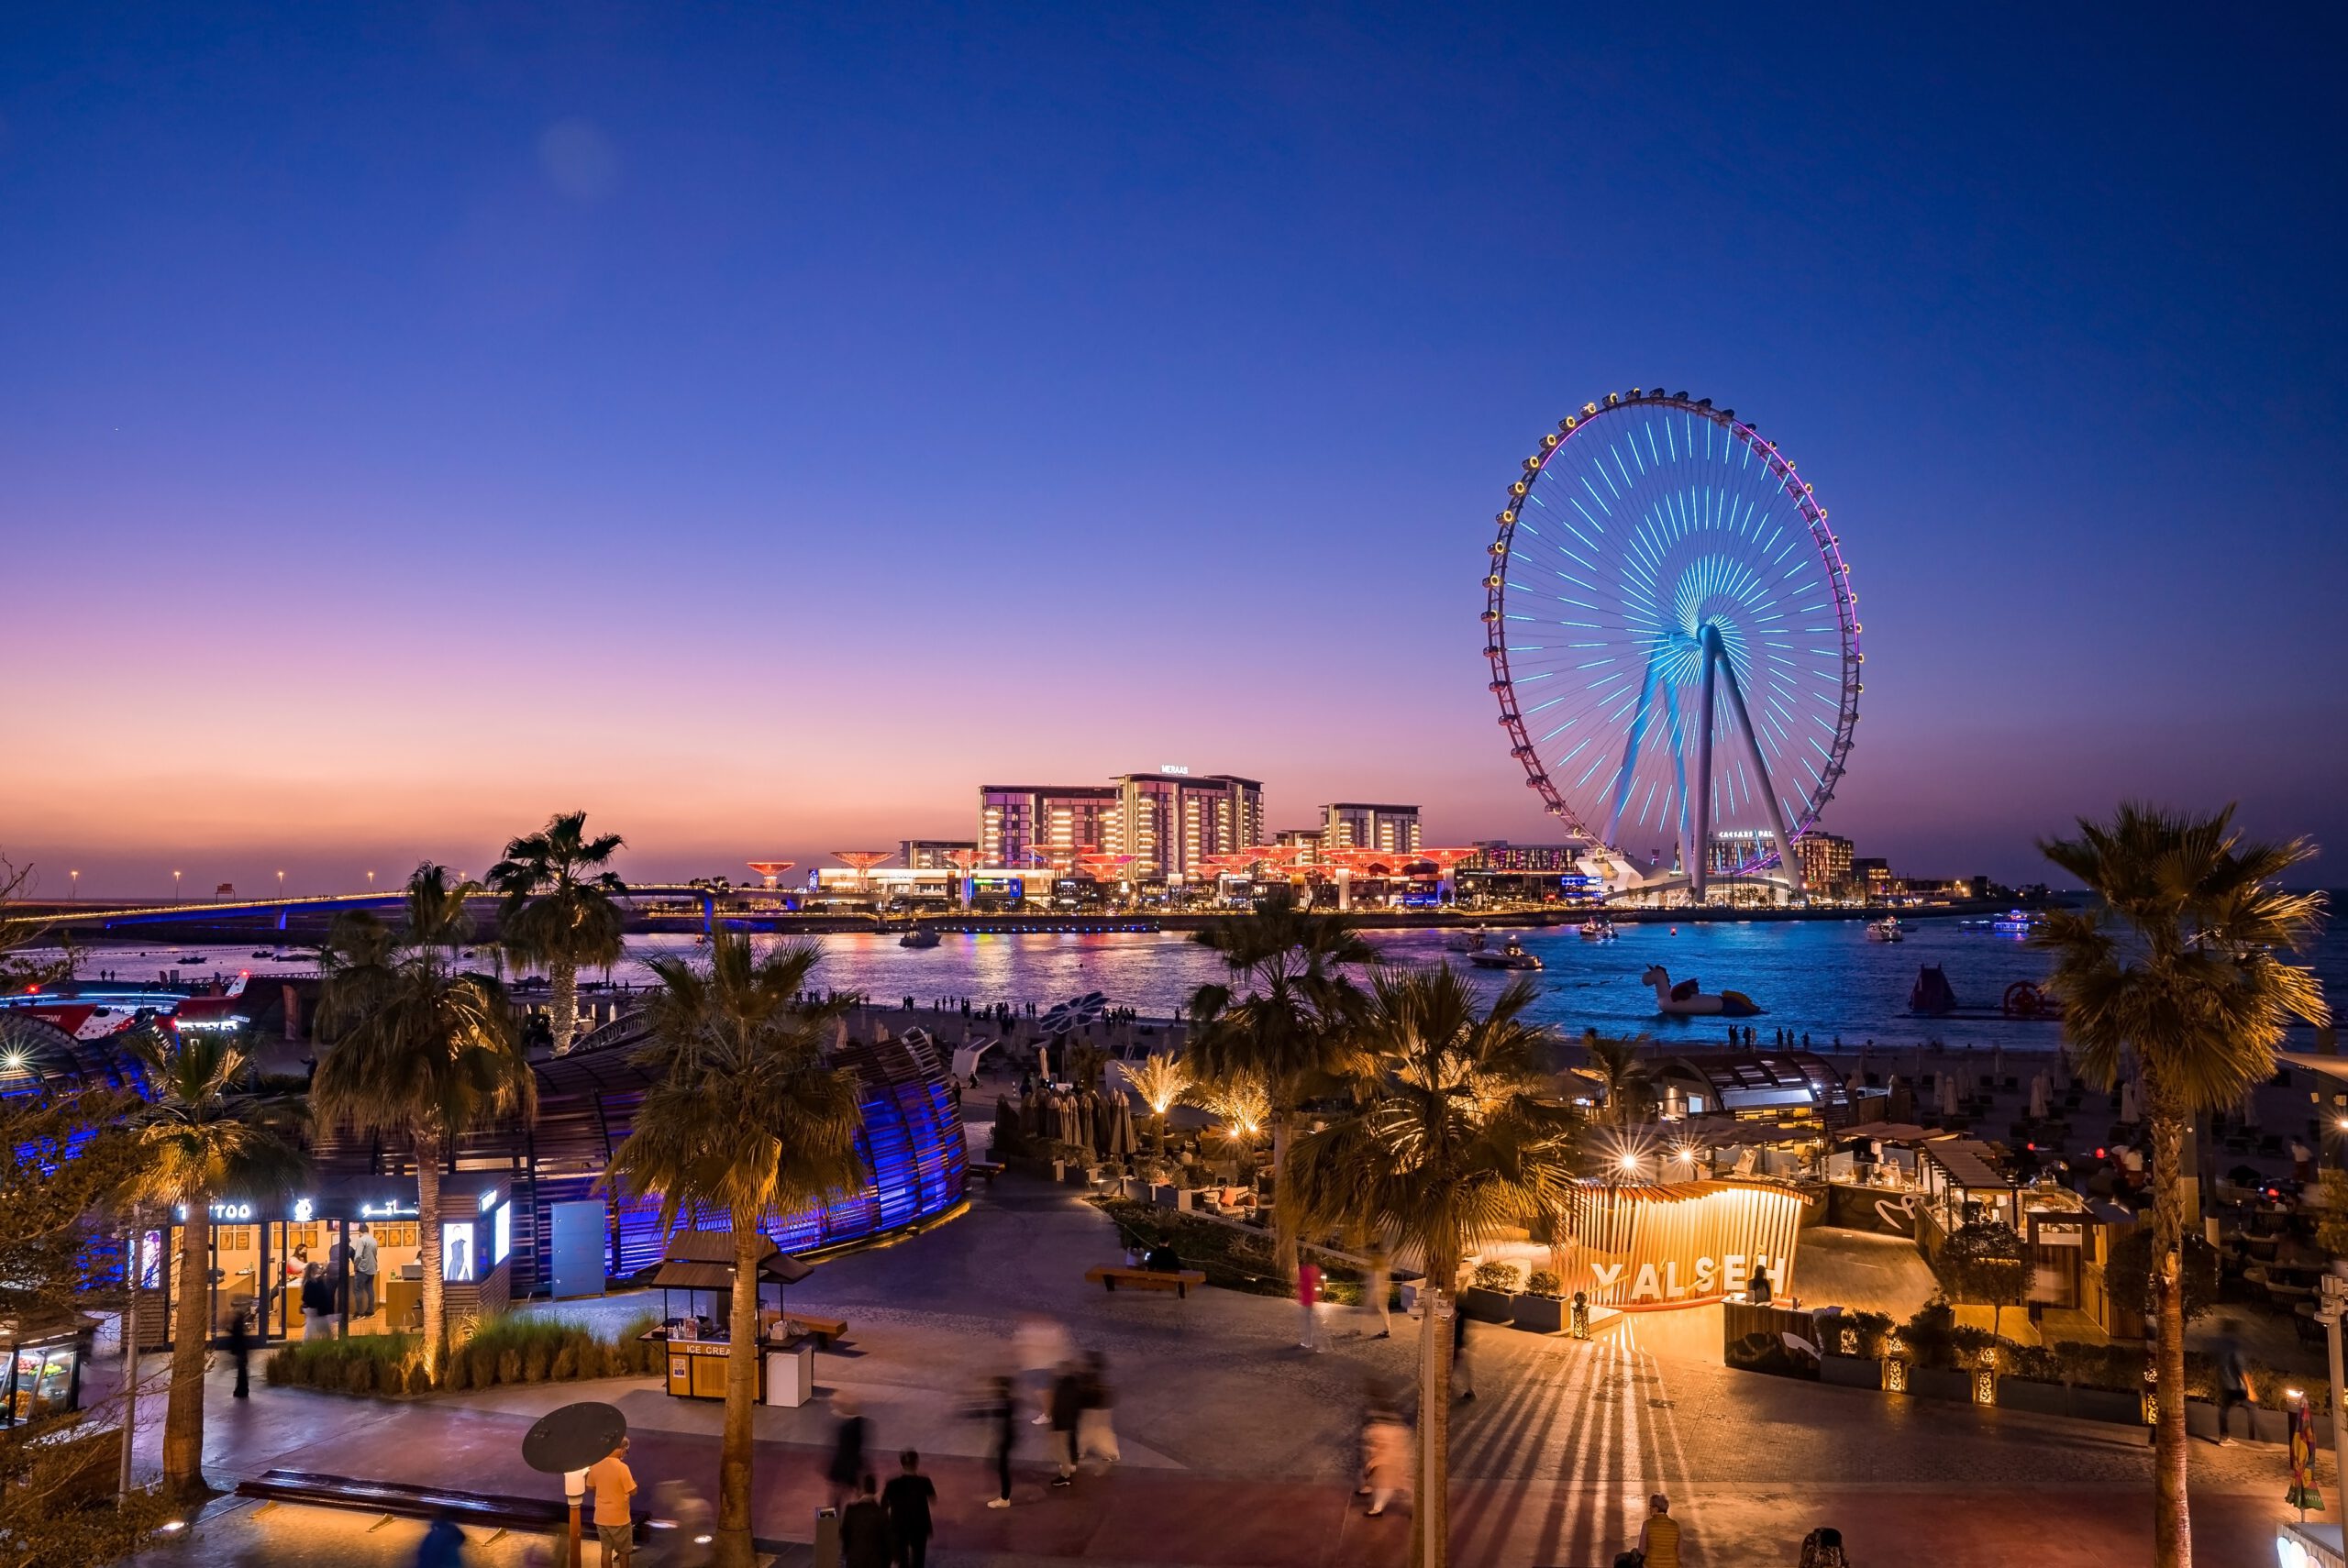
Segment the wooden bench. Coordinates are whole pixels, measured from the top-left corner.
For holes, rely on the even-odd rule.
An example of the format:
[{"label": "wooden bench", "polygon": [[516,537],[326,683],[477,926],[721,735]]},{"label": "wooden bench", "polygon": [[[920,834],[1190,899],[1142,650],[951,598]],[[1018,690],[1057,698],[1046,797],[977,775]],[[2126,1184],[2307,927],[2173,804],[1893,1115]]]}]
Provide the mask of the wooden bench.
[{"label": "wooden bench", "polygon": [[1123,1286],[1135,1288],[1173,1291],[1185,1299],[1190,1287],[1206,1284],[1206,1275],[1201,1271],[1164,1272],[1121,1266],[1102,1265],[1091,1268],[1085,1276],[1089,1282],[1102,1284],[1112,1293]]},{"label": "wooden bench", "polygon": [[541,1530],[563,1524],[567,1508],[560,1496],[524,1497],[411,1485],[283,1469],[272,1469],[239,1483],[236,1492],[242,1496],[350,1509],[405,1518],[429,1518],[445,1512],[463,1525],[519,1530]]},{"label": "wooden bench", "polygon": [[836,1342],[846,1338],[848,1326],[847,1320],[813,1318],[794,1313],[786,1313],[782,1320],[788,1330],[817,1339],[822,1347],[828,1349]]},{"label": "wooden bench", "polygon": [[966,1181],[975,1179],[991,1187],[995,1179],[1003,1173],[1005,1166],[1001,1163],[972,1161],[966,1164]]}]

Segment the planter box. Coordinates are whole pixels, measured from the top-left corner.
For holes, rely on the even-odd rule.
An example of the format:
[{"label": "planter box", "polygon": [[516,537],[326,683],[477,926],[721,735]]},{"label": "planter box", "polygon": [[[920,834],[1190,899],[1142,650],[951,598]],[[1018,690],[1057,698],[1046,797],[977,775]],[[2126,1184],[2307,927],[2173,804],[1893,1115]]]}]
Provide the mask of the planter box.
[{"label": "planter box", "polygon": [[1570,1305],[1562,1298],[1520,1293],[1512,1298],[1512,1326],[1521,1331],[1537,1333],[1556,1334],[1564,1331],[1566,1316]]},{"label": "planter box", "polygon": [[1821,1381],[1828,1385],[1879,1390],[1883,1387],[1883,1364],[1879,1359],[1832,1354],[1821,1357]]},{"label": "planter box", "polygon": [[1419,1286],[1414,1282],[1398,1281],[1396,1286],[1401,1309],[1405,1315],[1415,1315],[1418,1309],[1418,1300]]},{"label": "planter box", "polygon": [[1514,1295],[1470,1286],[1459,1293],[1459,1309],[1473,1320],[1488,1323],[1505,1324],[1512,1320]]},{"label": "planter box", "polygon": [[2060,1384],[2002,1375],[1998,1378],[1998,1402],[1999,1407],[2044,1415],[2069,1416],[2074,1414],[2074,1390]]},{"label": "planter box", "polygon": [[1156,1207],[1170,1209],[1178,1209],[1188,1207],[1182,1200],[1188,1196],[1182,1190],[1170,1186],[1160,1185],[1150,1187],[1150,1200]]},{"label": "planter box", "polygon": [[1974,1391],[1974,1374],[1964,1371],[1911,1366],[1908,1375],[1908,1391],[1911,1396],[1966,1403],[1972,1403]]}]

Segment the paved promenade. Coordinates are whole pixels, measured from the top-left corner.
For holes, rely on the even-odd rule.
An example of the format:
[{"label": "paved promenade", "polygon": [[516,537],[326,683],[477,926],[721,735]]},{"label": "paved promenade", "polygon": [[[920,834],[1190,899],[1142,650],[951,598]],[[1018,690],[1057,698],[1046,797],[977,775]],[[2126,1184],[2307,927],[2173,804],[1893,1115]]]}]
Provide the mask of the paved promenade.
[{"label": "paved promenade", "polygon": [[[913,1241],[827,1263],[789,1296],[792,1306],[850,1320],[851,1343],[818,1359],[818,1391],[853,1393],[872,1419],[875,1453],[917,1446],[941,1490],[937,1562],[949,1565],[1036,1562],[1318,1568],[1406,1562],[1408,1517],[1364,1518],[1350,1488],[1357,1413],[1370,1378],[1407,1379],[1412,1323],[1379,1342],[1340,1312],[1328,1354],[1298,1350],[1292,1304],[1209,1290],[1189,1299],[1099,1291],[1080,1275],[1115,1248],[1108,1221],[1061,1189],[1007,1176],[963,1219]],[[1454,1525],[1463,1564],[1605,1566],[1634,1532],[1647,1492],[1667,1490],[1689,1529],[1692,1564],[1792,1564],[1805,1530],[1836,1524],[1863,1564],[1911,1561],[1925,1530],[1939,1565],[2135,1568],[2148,1558],[2148,1450],[2141,1431],[1879,1396],[1726,1371],[1703,1313],[1645,1319],[1628,1335],[1588,1344],[1480,1328],[1474,1346],[1477,1397],[1456,1410]],[[637,1475],[648,1485],[674,1475],[714,1487],[718,1407],[668,1398],[648,1380],[530,1386],[417,1401],[376,1402],[257,1386],[251,1401],[229,1401],[224,1375],[216,1386],[206,1445],[216,1484],[280,1465],[499,1491],[545,1491],[548,1483],[520,1464],[518,1439],[538,1412],[578,1397],[609,1399],[629,1416]],[[1013,1509],[990,1511],[982,1433],[958,1410],[980,1376],[1007,1366],[1011,1328],[1022,1311],[1047,1312],[1110,1358],[1126,1463],[1063,1492],[1047,1489],[1040,1430],[1030,1428]],[[2281,1450],[2199,1446],[2194,1501],[2204,1564],[2266,1563],[2286,1478]],[[833,1416],[825,1399],[808,1409],[759,1409],[758,1533],[782,1540],[809,1539]],[[249,1522],[222,1532],[252,1564],[294,1562]],[[574,1316],[632,1315],[642,1297],[534,1308]]]}]

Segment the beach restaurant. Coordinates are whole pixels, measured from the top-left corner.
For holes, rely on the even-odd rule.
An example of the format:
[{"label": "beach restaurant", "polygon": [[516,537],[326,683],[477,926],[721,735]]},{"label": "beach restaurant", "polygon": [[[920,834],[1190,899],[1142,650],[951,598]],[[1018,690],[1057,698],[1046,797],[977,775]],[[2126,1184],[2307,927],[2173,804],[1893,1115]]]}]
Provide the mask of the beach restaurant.
[{"label": "beach restaurant", "polygon": [[[242,1315],[259,1343],[312,1338],[302,1291],[310,1268],[317,1267],[335,1297],[334,1318],[351,1334],[416,1331],[422,1325],[422,1264],[416,1182],[412,1176],[353,1176],[316,1192],[273,1200],[230,1195],[209,1204],[206,1321],[216,1339]],[[444,1176],[440,1183],[441,1250],[448,1316],[458,1322],[502,1310],[511,1299],[514,1212],[512,1179],[503,1172],[461,1172]],[[141,1349],[168,1348],[176,1323],[185,1213],[134,1236],[135,1314]]]}]

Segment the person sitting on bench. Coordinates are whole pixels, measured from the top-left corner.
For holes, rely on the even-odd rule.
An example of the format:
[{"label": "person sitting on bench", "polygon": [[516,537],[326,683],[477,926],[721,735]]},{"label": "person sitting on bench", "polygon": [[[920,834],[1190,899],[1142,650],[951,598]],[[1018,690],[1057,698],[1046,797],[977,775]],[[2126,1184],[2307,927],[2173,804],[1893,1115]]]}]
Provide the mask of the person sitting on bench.
[{"label": "person sitting on bench", "polygon": [[1152,1272],[1176,1274],[1183,1271],[1182,1262],[1169,1242],[1161,1240],[1149,1249],[1142,1266]]}]

